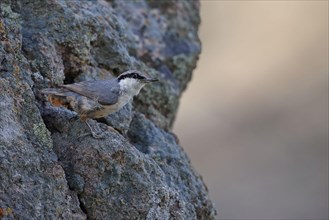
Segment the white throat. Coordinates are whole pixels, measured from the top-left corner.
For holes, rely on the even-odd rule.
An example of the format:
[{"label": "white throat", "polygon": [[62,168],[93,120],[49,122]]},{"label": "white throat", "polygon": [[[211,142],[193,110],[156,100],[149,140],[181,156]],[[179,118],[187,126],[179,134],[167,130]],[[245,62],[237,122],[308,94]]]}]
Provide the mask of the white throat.
[{"label": "white throat", "polygon": [[145,84],[138,81],[138,80],[130,78],[126,78],[124,79],[119,81],[120,91],[125,95],[131,96],[131,98],[139,93],[141,89]]}]

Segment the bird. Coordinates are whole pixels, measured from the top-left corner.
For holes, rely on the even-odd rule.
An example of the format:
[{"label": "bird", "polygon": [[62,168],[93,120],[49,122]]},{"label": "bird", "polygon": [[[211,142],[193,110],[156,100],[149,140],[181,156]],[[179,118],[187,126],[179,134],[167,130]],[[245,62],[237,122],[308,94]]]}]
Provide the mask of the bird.
[{"label": "bird", "polygon": [[99,138],[103,137],[99,132],[92,128],[88,121],[91,119],[98,119],[119,111],[124,106],[132,100],[134,96],[138,95],[141,89],[147,84],[153,82],[157,82],[158,80],[154,78],[150,78],[137,70],[129,70],[122,73],[117,77],[109,80],[104,80],[84,81],[76,83],[60,85],[59,88],[46,88],[41,90],[41,93],[48,96],[48,101],[57,107],[63,106],[77,113],[80,119],[87,124],[94,138]]}]

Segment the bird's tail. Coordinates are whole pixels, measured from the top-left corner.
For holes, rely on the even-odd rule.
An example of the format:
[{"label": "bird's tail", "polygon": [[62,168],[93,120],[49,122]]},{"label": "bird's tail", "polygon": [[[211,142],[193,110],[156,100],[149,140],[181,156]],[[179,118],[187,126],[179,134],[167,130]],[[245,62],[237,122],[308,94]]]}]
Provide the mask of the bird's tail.
[{"label": "bird's tail", "polygon": [[70,93],[67,89],[61,88],[46,88],[39,91],[43,94],[44,94],[48,96],[48,101],[54,105],[55,106],[60,107],[58,106],[63,106],[68,108],[69,106],[69,102],[67,99],[68,93]]},{"label": "bird's tail", "polygon": [[49,95],[62,96],[62,97],[67,96],[67,92],[69,92],[65,89],[61,88],[44,88],[46,89],[42,89],[41,92],[43,94]]}]

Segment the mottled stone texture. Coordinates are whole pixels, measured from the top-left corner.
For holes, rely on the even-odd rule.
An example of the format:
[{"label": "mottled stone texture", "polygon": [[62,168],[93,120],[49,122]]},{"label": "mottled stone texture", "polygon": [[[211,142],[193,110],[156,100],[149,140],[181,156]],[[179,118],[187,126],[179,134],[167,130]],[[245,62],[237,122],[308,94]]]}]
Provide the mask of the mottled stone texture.
[{"label": "mottled stone texture", "polygon": [[[106,1],[43,0],[0,0],[0,158],[0,218],[37,219],[215,219],[215,211],[201,177],[194,172],[186,155],[179,145],[177,137],[170,132],[177,110],[180,96],[190,79],[200,52],[200,44],[197,34],[199,22],[199,3],[195,1],[119,0]],[[145,87],[134,101],[118,112],[97,123],[107,132],[105,139],[96,139],[84,134],[89,132],[87,126],[79,120],[74,120],[74,113],[68,110],[51,106],[38,92],[41,88],[85,80],[111,78],[128,69],[137,69],[159,79],[160,82]]]}]

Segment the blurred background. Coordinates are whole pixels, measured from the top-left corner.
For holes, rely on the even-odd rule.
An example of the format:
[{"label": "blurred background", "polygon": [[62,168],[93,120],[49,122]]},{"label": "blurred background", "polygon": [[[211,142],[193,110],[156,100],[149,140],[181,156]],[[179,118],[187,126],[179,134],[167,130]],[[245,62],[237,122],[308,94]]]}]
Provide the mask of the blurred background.
[{"label": "blurred background", "polygon": [[209,189],[210,195],[218,210],[218,218],[226,219],[328,219],[328,1],[209,1],[201,0],[201,14],[202,22],[199,34],[204,47],[191,83],[183,96],[174,129],[197,172],[202,175]]}]

